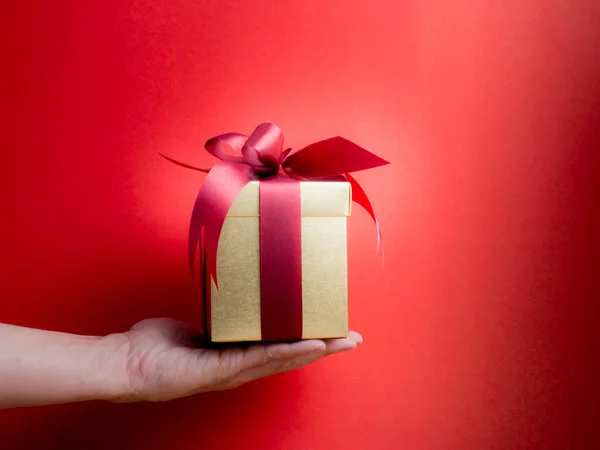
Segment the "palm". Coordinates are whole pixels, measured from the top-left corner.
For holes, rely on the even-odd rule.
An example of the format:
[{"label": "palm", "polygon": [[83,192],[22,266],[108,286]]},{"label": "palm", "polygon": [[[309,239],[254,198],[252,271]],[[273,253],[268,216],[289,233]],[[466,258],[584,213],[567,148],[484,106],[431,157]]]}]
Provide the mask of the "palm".
[{"label": "palm", "polygon": [[351,332],[348,338],[324,341],[318,340],[309,340],[288,344],[255,345],[247,348],[238,348],[230,347],[220,350],[201,348],[194,344],[194,336],[186,325],[170,319],[148,319],[137,324],[126,334],[127,350],[124,363],[135,394],[133,398],[121,399],[121,401],[142,400],[166,400],[209,391],[229,389],[259,378],[298,368],[331,354],[353,349],[363,340],[359,334]]}]

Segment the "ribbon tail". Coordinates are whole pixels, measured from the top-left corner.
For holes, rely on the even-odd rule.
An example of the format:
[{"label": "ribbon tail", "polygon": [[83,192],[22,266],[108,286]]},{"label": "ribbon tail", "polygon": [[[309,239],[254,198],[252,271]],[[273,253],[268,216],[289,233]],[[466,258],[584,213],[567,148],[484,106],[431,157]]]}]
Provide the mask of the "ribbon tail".
[{"label": "ribbon tail", "polygon": [[197,197],[192,211],[188,235],[188,257],[190,270],[193,278],[195,278],[195,274],[194,272],[196,259],[196,255],[199,245],[201,253],[200,256],[202,259],[202,253],[205,247],[205,240],[203,234],[203,225],[201,189]]},{"label": "ribbon tail", "polygon": [[182,167],[194,170],[205,173],[208,173],[211,169],[198,168],[194,166],[188,165],[188,164],[177,161],[167,156],[160,153],[159,154],[159,155],[172,163]]},{"label": "ribbon tail", "polygon": [[381,229],[373,208],[371,203],[365,191],[355,178],[346,173],[344,176],[351,186],[352,190],[352,200],[364,208],[373,220],[376,226],[377,240],[377,253],[381,252],[382,263],[383,265],[383,246]]},{"label": "ribbon tail", "polygon": [[197,250],[199,244],[206,250],[207,283],[213,278],[218,289],[218,282],[216,274],[216,262],[219,239],[228,212],[233,202],[243,188],[256,177],[251,167],[246,165],[227,161],[223,161],[215,165],[208,174],[200,190],[193,208],[188,237],[188,254],[190,267],[193,276]]}]

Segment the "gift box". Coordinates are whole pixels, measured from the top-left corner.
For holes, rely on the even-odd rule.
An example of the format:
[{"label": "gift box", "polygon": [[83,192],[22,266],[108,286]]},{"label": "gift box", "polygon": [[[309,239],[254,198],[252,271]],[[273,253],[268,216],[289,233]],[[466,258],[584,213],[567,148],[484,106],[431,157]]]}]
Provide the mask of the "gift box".
[{"label": "gift box", "polygon": [[212,342],[284,341],[346,337],[348,332],[348,300],[346,226],[353,201],[363,207],[375,221],[379,249],[381,235],[378,222],[366,193],[350,173],[384,165],[389,163],[344,138],[336,137],[313,143],[295,152],[283,148],[283,134],[277,126],[266,123],[258,126],[250,136],[237,133],[227,133],[208,140],[205,145],[205,150],[222,161],[209,169],[201,169],[164,157],[178,165],[207,173],[193,208],[188,239],[188,252],[190,267],[194,275],[196,262],[200,264],[206,333]]},{"label": "gift box", "polygon": [[[301,228],[300,251],[301,279],[301,301],[287,314],[280,309],[272,314],[277,326],[303,339],[318,338],[338,338],[348,336],[346,222],[351,210],[351,188],[349,182],[300,182]],[[209,323],[210,335],[213,342],[263,341],[261,322],[260,218],[259,195],[260,182],[254,180],[245,186],[233,203],[226,217],[219,241],[217,260],[217,276],[219,289],[212,280],[210,296],[206,295],[210,302],[206,312],[210,319]],[[276,251],[274,263],[284,266],[289,262],[291,248]],[[281,297],[274,300],[284,304],[291,299]],[[278,332],[266,330],[267,335]]]}]

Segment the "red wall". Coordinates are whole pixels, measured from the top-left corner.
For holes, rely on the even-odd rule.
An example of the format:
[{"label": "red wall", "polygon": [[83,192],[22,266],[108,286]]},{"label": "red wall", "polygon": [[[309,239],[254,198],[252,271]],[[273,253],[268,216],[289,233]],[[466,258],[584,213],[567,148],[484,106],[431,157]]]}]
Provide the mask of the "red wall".
[{"label": "red wall", "polygon": [[247,449],[585,449],[600,445],[595,416],[599,404],[596,367],[600,294],[600,222],[596,179],[600,179],[600,3],[596,0],[460,1],[193,1],[105,0],[37,2],[30,0],[3,7],[3,95],[2,228],[2,321],[80,333],[105,333],[122,330],[144,317],[168,316],[199,321],[200,306],[186,266],[187,219],[202,176],[176,168],[157,157],[159,151],[200,166],[212,162],[200,149],[211,135],[230,130],[249,132],[259,121],[279,123],[294,147],[340,133],[391,161],[394,165],[359,175],[379,212],[387,250],[383,273],[374,254],[374,230],[365,213],[357,209],[350,225],[351,326],[365,335],[364,346],[301,370],[230,391],[160,404],[109,405],[92,404],[5,411],[0,414],[0,448]]}]

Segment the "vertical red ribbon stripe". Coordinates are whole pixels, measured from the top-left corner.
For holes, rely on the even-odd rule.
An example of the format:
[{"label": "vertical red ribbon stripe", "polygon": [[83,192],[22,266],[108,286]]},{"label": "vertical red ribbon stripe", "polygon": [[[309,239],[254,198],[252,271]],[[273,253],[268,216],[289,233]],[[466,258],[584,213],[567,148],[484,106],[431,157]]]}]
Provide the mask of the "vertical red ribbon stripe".
[{"label": "vertical red ribbon stripe", "polygon": [[302,339],[302,258],[301,235],[301,206],[300,183],[287,177],[279,176],[262,180],[259,187],[260,197],[260,258],[261,302],[261,332],[263,341],[285,341]]}]

